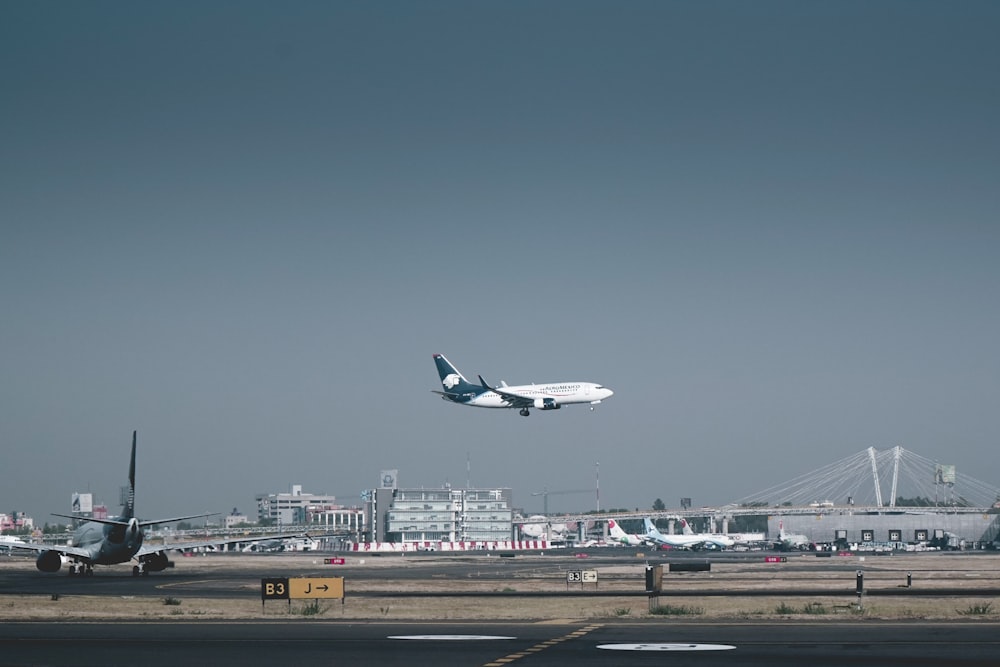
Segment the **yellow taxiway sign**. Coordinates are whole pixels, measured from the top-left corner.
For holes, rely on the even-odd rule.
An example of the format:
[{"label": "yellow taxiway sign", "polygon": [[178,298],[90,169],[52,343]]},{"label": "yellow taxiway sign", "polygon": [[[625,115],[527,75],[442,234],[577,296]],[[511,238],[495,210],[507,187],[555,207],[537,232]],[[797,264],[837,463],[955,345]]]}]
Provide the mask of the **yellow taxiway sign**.
[{"label": "yellow taxiway sign", "polygon": [[288,578],[288,585],[290,599],[344,599],[344,577],[326,577],[324,578]]}]

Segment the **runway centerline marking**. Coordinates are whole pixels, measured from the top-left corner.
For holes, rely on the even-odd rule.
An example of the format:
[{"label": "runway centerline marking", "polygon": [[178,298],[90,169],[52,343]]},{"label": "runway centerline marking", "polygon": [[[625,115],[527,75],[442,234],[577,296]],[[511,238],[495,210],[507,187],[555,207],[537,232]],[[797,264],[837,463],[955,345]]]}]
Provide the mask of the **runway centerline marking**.
[{"label": "runway centerline marking", "polygon": [[498,658],[491,662],[484,663],[483,667],[504,667],[508,664],[526,656],[530,654],[535,654],[546,649],[572,639],[577,639],[601,627],[601,624],[594,624],[582,628],[562,636],[541,642],[529,648]]},{"label": "runway centerline marking", "polygon": [[388,639],[401,640],[411,640],[432,641],[436,640],[449,641],[474,641],[497,640],[513,640],[517,637],[509,636],[475,635],[439,634],[437,635],[405,635],[389,636]]}]

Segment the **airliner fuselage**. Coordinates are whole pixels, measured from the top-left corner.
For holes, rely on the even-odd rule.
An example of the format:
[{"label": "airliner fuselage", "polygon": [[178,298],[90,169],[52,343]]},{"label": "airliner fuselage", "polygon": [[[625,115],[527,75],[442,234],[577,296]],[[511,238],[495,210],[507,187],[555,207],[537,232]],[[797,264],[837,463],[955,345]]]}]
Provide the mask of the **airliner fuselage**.
[{"label": "airliner fuselage", "polygon": [[[531,399],[536,409],[558,409],[559,406],[584,403],[588,404],[608,398],[613,392],[595,383],[583,382],[566,382],[549,384],[510,386],[502,387],[504,393],[515,394]],[[466,401],[466,405],[489,408],[506,408],[513,407],[503,395],[493,389],[479,394]],[[550,405],[555,407],[545,407]]]}]

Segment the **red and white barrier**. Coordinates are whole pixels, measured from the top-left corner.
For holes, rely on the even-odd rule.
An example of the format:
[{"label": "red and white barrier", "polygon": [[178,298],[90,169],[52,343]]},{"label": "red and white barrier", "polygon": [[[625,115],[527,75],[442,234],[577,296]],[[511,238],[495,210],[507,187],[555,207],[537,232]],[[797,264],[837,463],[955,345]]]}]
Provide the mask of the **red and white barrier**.
[{"label": "red and white barrier", "polygon": [[362,553],[369,552],[419,552],[432,551],[453,552],[476,551],[517,550],[542,550],[550,548],[548,540],[520,540],[514,541],[461,541],[457,542],[437,541],[381,542],[368,542],[352,543],[349,551]]}]

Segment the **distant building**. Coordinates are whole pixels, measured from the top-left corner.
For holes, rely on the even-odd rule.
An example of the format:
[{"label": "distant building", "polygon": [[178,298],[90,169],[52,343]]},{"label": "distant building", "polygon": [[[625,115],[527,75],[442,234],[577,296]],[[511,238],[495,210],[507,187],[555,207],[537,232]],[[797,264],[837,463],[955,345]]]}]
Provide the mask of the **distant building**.
[{"label": "distant building", "polygon": [[256,495],[258,521],[268,521],[277,525],[314,526],[327,531],[340,531],[358,534],[364,527],[364,512],[358,507],[347,507],[336,502],[336,496],[304,493],[301,485],[292,485],[290,493],[268,494],[260,494]]},{"label": "distant building", "polygon": [[867,544],[924,543],[942,539],[946,535],[952,535],[970,545],[988,545],[1000,538],[1000,514],[938,511],[934,508],[897,508],[863,511],[842,509],[819,511],[814,514],[794,515],[774,515],[768,517],[768,536],[777,536],[780,522],[787,533],[802,534],[817,543]]},{"label": "distant building", "polygon": [[4,513],[0,513],[0,533],[25,529],[34,529],[33,519],[22,512],[15,511],[11,516]]},{"label": "distant building", "polygon": [[447,486],[435,489],[415,489],[381,488],[365,493],[368,498],[369,525],[374,527],[366,537],[375,542],[414,542],[437,541],[450,542],[473,541],[503,541],[512,539],[513,529],[512,491],[508,488],[455,489]]},{"label": "distant building", "polygon": [[239,512],[237,508],[233,508],[232,512],[224,518],[223,527],[228,530],[233,528],[233,527],[250,523],[250,519],[245,515]]}]

